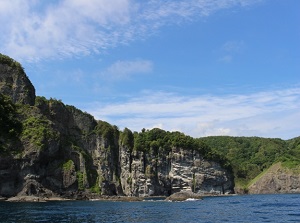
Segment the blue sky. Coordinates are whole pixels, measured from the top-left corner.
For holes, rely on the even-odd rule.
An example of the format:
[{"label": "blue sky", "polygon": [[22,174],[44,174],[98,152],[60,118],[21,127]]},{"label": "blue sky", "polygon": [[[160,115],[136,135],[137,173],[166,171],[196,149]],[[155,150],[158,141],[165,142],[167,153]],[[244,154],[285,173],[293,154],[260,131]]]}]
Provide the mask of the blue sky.
[{"label": "blue sky", "polygon": [[70,104],[90,113],[98,120],[104,120],[122,129],[127,127],[135,131],[157,127],[170,131],[181,131],[194,137],[217,135],[275,137],[286,139],[292,138],[300,135],[300,33],[300,1],[296,0],[153,0],[146,1],[130,0],[57,0],[53,1],[23,0],[1,0],[0,5],[0,52],[8,55],[21,62],[27,74],[35,86],[37,95],[60,99],[66,104]]}]

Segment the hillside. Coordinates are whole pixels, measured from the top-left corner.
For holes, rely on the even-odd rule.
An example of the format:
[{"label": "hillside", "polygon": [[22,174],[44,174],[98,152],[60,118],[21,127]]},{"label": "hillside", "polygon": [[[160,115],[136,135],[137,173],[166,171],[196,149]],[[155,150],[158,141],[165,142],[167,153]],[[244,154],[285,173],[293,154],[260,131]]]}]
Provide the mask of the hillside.
[{"label": "hillside", "polygon": [[220,136],[216,137],[206,137],[201,139],[211,150],[217,153],[228,161],[233,171],[235,179],[236,191],[242,192],[243,190],[248,191],[248,187],[253,179],[265,171],[274,164],[281,162],[283,166],[292,169],[300,166],[300,137],[288,140],[254,137],[237,137]]}]

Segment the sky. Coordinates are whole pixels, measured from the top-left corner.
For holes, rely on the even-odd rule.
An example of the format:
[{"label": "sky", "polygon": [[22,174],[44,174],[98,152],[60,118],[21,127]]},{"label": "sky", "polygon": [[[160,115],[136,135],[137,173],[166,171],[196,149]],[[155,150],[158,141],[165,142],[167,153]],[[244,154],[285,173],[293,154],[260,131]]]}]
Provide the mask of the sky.
[{"label": "sky", "polygon": [[95,0],[52,0],[47,1],[31,0],[0,0],[0,52],[13,58],[21,63],[27,75],[35,87],[37,95],[61,100],[66,104],[73,105],[82,110],[91,114],[98,120],[106,121],[122,130],[126,127],[134,131],[158,127],[167,131],[180,131],[193,137],[224,135],[235,136],[253,136],[289,139],[300,135],[300,0]]}]

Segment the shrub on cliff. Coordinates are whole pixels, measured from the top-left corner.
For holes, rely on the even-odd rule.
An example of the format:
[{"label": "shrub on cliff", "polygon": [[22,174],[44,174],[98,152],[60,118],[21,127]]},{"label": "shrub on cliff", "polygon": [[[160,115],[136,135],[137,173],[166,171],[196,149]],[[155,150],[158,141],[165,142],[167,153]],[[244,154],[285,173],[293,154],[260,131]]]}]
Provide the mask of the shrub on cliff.
[{"label": "shrub on cliff", "polygon": [[16,107],[12,102],[10,98],[0,93],[0,153],[5,151],[6,144],[12,140],[14,140],[18,137],[22,130],[22,125],[20,121],[18,120],[17,115],[17,111]]},{"label": "shrub on cliff", "polygon": [[1,64],[5,64],[13,68],[16,68],[17,69],[24,74],[25,74],[24,71],[24,69],[21,64],[13,59],[6,55],[4,55],[0,53],[0,62]]},{"label": "shrub on cliff", "polygon": [[126,127],[123,131],[122,133],[121,131],[120,137],[120,141],[121,145],[126,146],[132,151],[134,146],[134,136],[131,130],[127,128]]}]

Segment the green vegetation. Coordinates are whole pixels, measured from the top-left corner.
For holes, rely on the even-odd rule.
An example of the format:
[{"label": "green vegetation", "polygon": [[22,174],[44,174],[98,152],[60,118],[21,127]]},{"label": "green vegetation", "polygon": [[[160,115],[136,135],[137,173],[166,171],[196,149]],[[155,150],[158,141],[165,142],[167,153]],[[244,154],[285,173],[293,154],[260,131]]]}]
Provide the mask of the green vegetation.
[{"label": "green vegetation", "polygon": [[0,53],[0,62],[1,64],[5,64],[13,68],[15,68],[19,70],[20,72],[24,74],[24,70],[21,64],[8,56],[4,55]]},{"label": "green vegetation", "polygon": [[114,145],[115,143],[115,139],[119,136],[117,127],[115,126],[110,125],[108,122],[102,121],[98,121],[97,126],[95,128],[95,133],[102,136],[106,141],[108,145]]},{"label": "green vegetation", "polygon": [[81,191],[85,189],[85,174],[82,172],[78,171],[77,174],[78,188],[78,190],[82,190]]},{"label": "green vegetation", "polygon": [[[104,142],[102,149],[105,154],[105,163],[111,167],[115,167],[114,172],[115,179],[119,176],[119,145],[127,148],[130,153],[130,164],[132,160],[133,152],[141,152],[145,162],[144,171],[149,177],[157,175],[157,164],[161,159],[165,159],[174,148],[180,148],[202,156],[203,158],[220,163],[224,167],[233,172],[236,184],[246,189],[249,184],[275,163],[281,162],[282,166],[291,169],[300,169],[300,137],[289,140],[273,139],[254,137],[235,137],[221,136],[215,137],[193,138],[180,132],[171,132],[156,128],[149,130],[144,129],[140,132],[133,132],[127,128],[119,132],[118,127],[103,121],[95,121],[92,116],[81,111],[73,106],[64,105],[61,100],[52,98],[48,100],[44,97],[36,97],[34,106],[14,104],[9,97],[0,93],[0,154],[11,154],[18,143],[26,146],[30,145],[42,150],[46,148],[51,140],[59,141],[62,149],[67,154],[68,150],[78,151],[84,158],[86,168],[83,173],[77,171],[78,187],[81,191],[88,185],[92,185],[91,190],[97,193],[101,191],[98,173],[94,168],[91,153],[84,149],[84,144],[95,135],[102,138]],[[83,128],[69,123],[72,129],[66,129],[62,122],[64,113],[75,120],[82,119],[82,126],[89,122],[88,128]],[[7,56],[0,54],[0,62],[20,71],[25,75],[24,70],[20,63]],[[70,170],[75,166],[73,161],[68,157],[66,163],[60,164],[64,170]]]},{"label": "green vegetation", "polygon": [[9,97],[4,95],[0,93],[0,154],[9,152],[8,144],[10,144],[18,140],[18,136],[19,136],[22,130],[22,124],[18,119],[18,114],[16,106],[14,105]]},{"label": "green vegetation", "polygon": [[39,107],[39,106],[48,104],[48,100],[44,97],[38,96],[36,96],[35,101],[35,106]]},{"label": "green vegetation", "polygon": [[[103,121],[97,121],[97,125],[90,134],[96,134],[102,137],[105,143],[104,150],[110,153],[110,157],[111,165],[116,166],[114,174],[118,175],[119,148],[119,144],[126,147],[130,152],[135,151],[143,152],[144,156],[149,155],[152,160],[147,160],[155,164],[161,158],[165,158],[173,148],[179,148],[192,151],[199,154],[205,158],[219,163],[224,167],[232,171],[234,175],[236,184],[246,189],[247,185],[260,174],[276,162],[281,162],[284,167],[290,168],[298,168],[300,164],[300,137],[285,141],[280,139],[273,139],[254,137],[233,137],[221,136],[215,137],[193,138],[180,132],[171,132],[156,128],[149,130],[142,129],[142,132],[133,132],[127,128],[120,132],[117,127]],[[43,97],[36,97],[35,107],[24,105],[14,105],[11,101],[9,97],[0,94],[0,151],[4,152],[4,139],[21,136],[22,141],[27,141],[39,148],[44,149],[47,145],[47,141],[52,140],[58,140],[60,134],[53,129],[53,123],[45,116],[40,113],[40,109],[45,105],[61,104],[65,106],[60,100],[52,99],[48,100]],[[90,168],[92,161],[91,155],[80,146],[76,146],[76,139],[70,136],[66,146],[75,150],[81,153],[86,161],[86,173],[77,173],[79,189],[85,188],[84,179],[88,181],[92,191],[100,191],[97,172]],[[152,170],[148,164],[145,167],[146,174],[150,176],[155,175],[156,170],[154,165]],[[65,170],[70,168],[74,165],[71,160],[62,165]],[[67,106],[69,111],[78,112],[82,112],[71,106]],[[88,135],[86,134],[81,137],[87,140]]]},{"label": "green vegetation", "polygon": [[100,183],[99,175],[96,179],[96,181],[94,185],[90,188],[90,190],[92,193],[101,194],[101,190]]},{"label": "green vegetation", "polygon": [[172,148],[180,148],[192,151],[201,155],[206,159],[218,162],[226,168],[230,168],[229,161],[216,150],[213,150],[209,147],[206,144],[203,140],[193,138],[184,134],[180,132],[172,132],[161,130],[163,129],[155,128],[151,130],[147,130],[143,129],[140,133],[134,132],[134,150],[138,151],[142,151],[146,153],[150,153],[156,156],[159,154],[163,153],[165,154],[171,151]]},{"label": "green vegetation", "polygon": [[271,166],[277,162],[282,162],[284,166],[292,168],[300,165],[300,139],[296,138],[292,140],[286,141],[279,139],[274,139],[254,137],[239,137],[217,136],[215,137],[209,137],[201,138],[200,140],[210,147],[212,151],[215,151],[228,160],[234,174],[236,184],[242,187],[246,187],[253,179]]},{"label": "green vegetation", "polygon": [[44,117],[37,117],[31,116],[23,121],[23,129],[22,134],[21,136],[22,140],[27,140],[32,144],[36,146],[41,149],[45,149],[48,140],[57,140],[58,138],[58,133],[54,131],[51,127],[51,121],[50,121]]},{"label": "green vegetation", "polygon": [[0,132],[0,137],[15,137],[19,135],[21,131],[22,127],[22,126],[21,122],[17,119],[17,109],[15,105],[14,105],[9,97],[4,95],[0,93],[0,127],[1,125]]},{"label": "green vegetation", "polygon": [[[83,172],[76,169],[77,173],[78,187],[80,190],[84,190],[88,186],[90,186],[90,190],[95,193],[99,193],[97,191],[101,192],[101,188],[99,186],[99,177],[97,171],[92,167],[93,165],[93,160],[91,156],[87,151],[80,147],[76,145],[76,142],[68,141],[69,142],[65,142],[65,146],[72,149],[73,151],[77,151],[83,158],[83,160],[85,168],[84,173]],[[68,169],[68,167],[72,164],[73,164],[75,168],[74,161],[70,160],[64,164],[64,168]]]},{"label": "green vegetation", "polygon": [[74,162],[72,160],[68,160],[67,162],[63,164],[63,170],[66,171],[70,171],[74,168],[75,168]]},{"label": "green vegetation", "polygon": [[120,142],[122,146],[124,146],[128,147],[130,151],[132,151],[134,146],[134,136],[132,132],[132,131],[127,128],[126,127],[122,133],[121,131],[120,138]]},{"label": "green vegetation", "polygon": [[277,159],[280,161],[281,161],[283,166],[290,168],[295,168],[300,166],[300,137],[297,137],[287,141],[287,147],[286,151],[282,156]]}]

